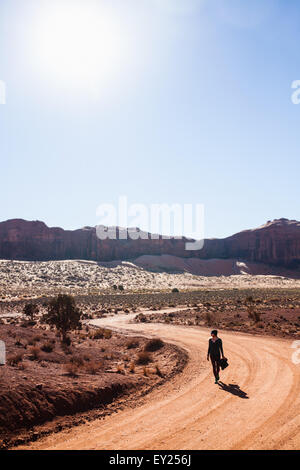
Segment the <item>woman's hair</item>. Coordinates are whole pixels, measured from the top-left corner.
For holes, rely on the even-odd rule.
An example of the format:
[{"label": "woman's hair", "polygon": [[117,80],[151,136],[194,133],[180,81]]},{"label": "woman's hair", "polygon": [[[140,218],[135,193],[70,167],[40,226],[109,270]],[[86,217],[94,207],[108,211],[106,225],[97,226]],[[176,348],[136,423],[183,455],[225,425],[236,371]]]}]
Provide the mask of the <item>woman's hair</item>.
[{"label": "woman's hair", "polygon": [[211,335],[213,335],[217,336],[218,332],[217,330],[212,330],[211,333]]}]

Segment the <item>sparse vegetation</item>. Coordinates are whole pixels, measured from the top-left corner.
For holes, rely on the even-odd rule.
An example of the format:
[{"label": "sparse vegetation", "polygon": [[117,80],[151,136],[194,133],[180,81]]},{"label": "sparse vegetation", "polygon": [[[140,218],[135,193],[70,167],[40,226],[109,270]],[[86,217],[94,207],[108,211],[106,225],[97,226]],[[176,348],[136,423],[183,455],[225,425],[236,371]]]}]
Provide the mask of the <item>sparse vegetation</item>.
[{"label": "sparse vegetation", "polygon": [[25,316],[26,316],[31,320],[29,321],[34,321],[34,317],[39,313],[39,309],[37,305],[34,303],[30,302],[25,304],[23,312]]},{"label": "sparse vegetation", "polygon": [[57,330],[60,334],[64,343],[67,337],[67,333],[72,330],[80,329],[81,325],[80,318],[81,320],[82,313],[76,306],[75,299],[69,295],[62,294],[57,297],[51,300],[47,308],[47,313],[44,314],[43,318],[44,322],[51,326],[55,326]]},{"label": "sparse vegetation", "polygon": [[159,377],[163,377],[163,375],[158,365],[157,364],[155,365],[156,373]]},{"label": "sparse vegetation", "polygon": [[73,362],[69,362],[65,364],[65,368],[67,375],[69,375],[71,377],[77,377],[78,375],[79,370],[79,366]]},{"label": "sparse vegetation", "polygon": [[40,356],[40,352],[41,352],[40,348],[35,346],[32,346],[29,350],[30,355],[30,359],[35,361],[38,360],[39,360]]},{"label": "sparse vegetation", "polygon": [[23,360],[23,354],[19,353],[17,354],[13,354],[15,355],[8,356],[7,360],[7,364],[13,367],[15,367],[19,365]]},{"label": "sparse vegetation", "polygon": [[49,342],[44,343],[41,347],[41,349],[43,352],[50,353],[54,350],[54,345],[53,343],[49,341]]},{"label": "sparse vegetation", "polygon": [[104,328],[98,328],[97,330],[91,331],[89,337],[94,340],[101,339],[110,339],[112,336],[112,331],[108,329]]},{"label": "sparse vegetation", "polygon": [[99,361],[87,361],[89,362],[85,362],[83,368],[82,366],[83,371],[87,373],[88,374],[95,375],[100,371],[103,369],[103,362]]},{"label": "sparse vegetation", "polygon": [[133,349],[139,347],[139,342],[136,340],[131,340],[129,341],[128,341],[126,346],[128,350],[129,349]]},{"label": "sparse vegetation", "polygon": [[150,352],[142,351],[138,353],[137,360],[137,364],[141,365],[145,365],[149,364],[152,360],[151,355],[148,353]]},{"label": "sparse vegetation", "polygon": [[146,344],[144,350],[149,352],[153,352],[158,350],[162,348],[164,346],[164,342],[159,338],[152,338],[154,339],[150,339]]},{"label": "sparse vegetation", "polygon": [[260,322],[261,319],[260,314],[257,310],[256,310],[254,305],[248,305],[247,308],[248,313],[248,317],[254,321],[256,323]]}]

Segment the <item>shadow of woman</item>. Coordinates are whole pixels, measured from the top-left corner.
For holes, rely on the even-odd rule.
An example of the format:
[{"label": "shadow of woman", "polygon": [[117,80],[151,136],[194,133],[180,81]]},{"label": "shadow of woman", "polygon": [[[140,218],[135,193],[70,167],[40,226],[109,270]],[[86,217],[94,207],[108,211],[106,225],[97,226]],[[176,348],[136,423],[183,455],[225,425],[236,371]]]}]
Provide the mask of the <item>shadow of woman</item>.
[{"label": "shadow of woman", "polygon": [[242,390],[241,390],[239,386],[235,384],[228,384],[228,385],[220,381],[219,380],[218,384],[221,389],[227,392],[244,399],[249,399],[247,393]]}]

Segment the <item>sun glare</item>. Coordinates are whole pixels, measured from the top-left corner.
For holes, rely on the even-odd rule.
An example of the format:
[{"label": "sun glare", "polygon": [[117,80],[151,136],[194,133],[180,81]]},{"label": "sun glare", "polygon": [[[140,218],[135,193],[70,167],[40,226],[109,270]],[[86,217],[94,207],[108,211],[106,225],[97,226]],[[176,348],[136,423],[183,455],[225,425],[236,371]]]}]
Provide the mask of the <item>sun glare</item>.
[{"label": "sun glare", "polygon": [[99,87],[103,86],[118,73],[125,58],[125,43],[117,20],[110,15],[104,9],[92,2],[86,1],[79,4],[75,2],[53,1],[47,8],[43,8],[37,16],[33,37],[33,46],[36,52],[37,65],[48,78],[55,82],[58,86],[73,88]]}]

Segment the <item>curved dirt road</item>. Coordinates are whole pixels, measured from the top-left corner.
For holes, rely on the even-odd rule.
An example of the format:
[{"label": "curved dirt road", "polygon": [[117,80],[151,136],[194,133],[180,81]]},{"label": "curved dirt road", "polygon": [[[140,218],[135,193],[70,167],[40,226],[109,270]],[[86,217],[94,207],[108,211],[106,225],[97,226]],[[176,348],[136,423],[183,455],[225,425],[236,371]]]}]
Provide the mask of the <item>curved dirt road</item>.
[{"label": "curved dirt road", "polygon": [[205,329],[157,324],[129,324],[130,315],[97,321],[102,325],[117,326],[132,332],[158,336],[187,350],[191,359],[184,371],[165,385],[146,396],[142,404],[134,409],[126,409],[110,416],[45,438],[24,448],[29,449],[131,449],[154,450],[167,449],[300,449],[300,414],[299,373],[300,365],[293,364],[292,357],[291,341],[226,332],[222,333],[225,354],[229,359],[230,367],[221,374],[222,385],[214,385],[210,364],[206,362],[207,343],[209,331]]}]

